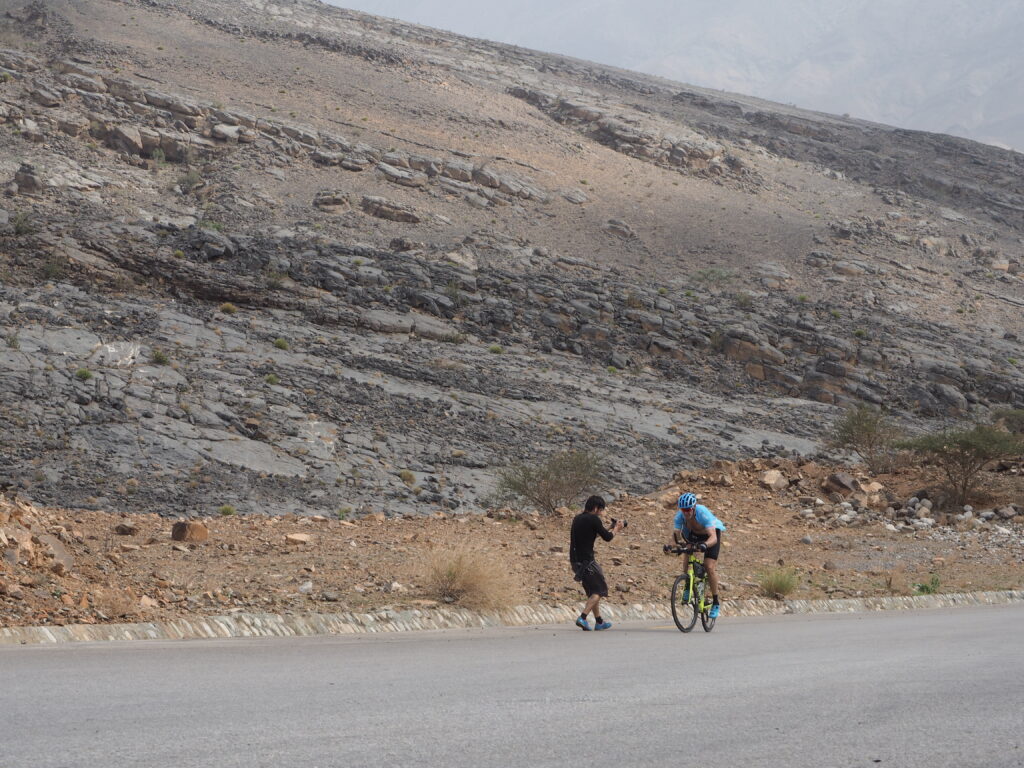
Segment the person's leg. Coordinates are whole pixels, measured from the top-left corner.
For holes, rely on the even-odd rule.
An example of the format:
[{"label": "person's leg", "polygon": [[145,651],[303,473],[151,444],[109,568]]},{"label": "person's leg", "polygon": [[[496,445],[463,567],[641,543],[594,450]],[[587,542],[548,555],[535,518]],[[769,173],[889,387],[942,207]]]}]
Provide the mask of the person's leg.
[{"label": "person's leg", "polygon": [[718,602],[719,586],[717,572],[717,559],[705,557],[704,564],[708,573],[708,577],[711,588],[712,595],[715,602]]},{"label": "person's leg", "polygon": [[599,606],[601,598],[600,594],[595,593],[589,596],[582,614],[585,618],[589,613],[593,613],[595,617],[599,615]]}]

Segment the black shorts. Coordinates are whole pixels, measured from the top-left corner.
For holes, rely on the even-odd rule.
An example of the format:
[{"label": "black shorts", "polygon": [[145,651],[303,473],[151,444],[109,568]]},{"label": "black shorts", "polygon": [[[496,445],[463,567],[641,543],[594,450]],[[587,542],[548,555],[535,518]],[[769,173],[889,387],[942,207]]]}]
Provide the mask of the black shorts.
[{"label": "black shorts", "polygon": [[576,581],[580,581],[584,591],[588,597],[596,594],[602,597],[608,597],[608,586],[602,570],[595,560],[584,563],[571,563]]},{"label": "black shorts", "polygon": [[[708,549],[704,554],[704,559],[712,559],[717,561],[719,556],[723,533],[721,530],[716,530],[717,536],[716,544]],[[695,535],[691,534],[686,536],[687,541],[691,543],[700,543],[705,542],[710,538],[710,534],[700,535]]]}]

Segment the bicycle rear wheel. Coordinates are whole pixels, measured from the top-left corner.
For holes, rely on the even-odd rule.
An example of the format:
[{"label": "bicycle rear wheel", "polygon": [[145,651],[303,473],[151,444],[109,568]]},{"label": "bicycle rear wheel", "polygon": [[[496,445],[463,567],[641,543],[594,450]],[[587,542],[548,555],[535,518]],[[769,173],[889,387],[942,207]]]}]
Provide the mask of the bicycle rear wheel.
[{"label": "bicycle rear wheel", "polygon": [[[701,623],[705,632],[711,632],[714,626],[716,619],[709,616],[710,606],[707,606],[700,614]],[[703,601],[705,596],[706,582],[702,580],[695,590],[699,592],[700,601],[699,605],[704,605]]]},{"label": "bicycle rear wheel", "polygon": [[682,597],[687,585],[688,575],[682,574],[676,578],[671,591],[671,604],[673,619],[678,629],[682,632],[690,632],[694,627],[697,620],[697,604],[695,600],[696,595],[690,595],[689,601],[683,602]]}]

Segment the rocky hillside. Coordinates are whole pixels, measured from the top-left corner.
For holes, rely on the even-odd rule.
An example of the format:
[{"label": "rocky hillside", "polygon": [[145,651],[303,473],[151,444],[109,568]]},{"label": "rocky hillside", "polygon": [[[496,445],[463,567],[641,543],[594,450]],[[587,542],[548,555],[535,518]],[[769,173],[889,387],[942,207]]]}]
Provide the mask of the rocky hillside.
[{"label": "rocky hillside", "polygon": [[208,515],[226,504],[240,512],[392,514],[480,507],[500,466],[571,446],[591,446],[613,456],[616,487],[634,492],[666,481],[677,468],[719,458],[817,451],[823,430],[842,407],[864,401],[888,406],[911,428],[1024,403],[1023,156],[953,138],[905,131],[707,92],[628,72],[383,20],[303,0],[273,4],[250,0],[14,0],[0,11],[0,428],[0,479],[34,501],[98,510]]}]

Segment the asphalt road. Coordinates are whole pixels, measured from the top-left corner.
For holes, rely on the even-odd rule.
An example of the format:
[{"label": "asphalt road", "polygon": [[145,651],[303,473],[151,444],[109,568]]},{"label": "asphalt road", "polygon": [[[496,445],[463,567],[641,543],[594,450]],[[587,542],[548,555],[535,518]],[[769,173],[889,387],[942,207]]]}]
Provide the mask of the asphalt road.
[{"label": "asphalt road", "polygon": [[1024,766],[1024,605],[934,611],[761,618],[722,618],[713,633],[681,634],[670,624],[633,624],[589,635],[569,626],[330,638],[164,642],[0,648],[0,768],[153,766],[300,766],[304,768],[392,766],[644,766],[648,765],[825,767]]}]

